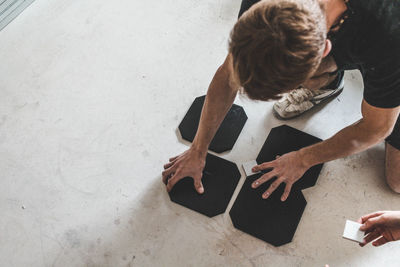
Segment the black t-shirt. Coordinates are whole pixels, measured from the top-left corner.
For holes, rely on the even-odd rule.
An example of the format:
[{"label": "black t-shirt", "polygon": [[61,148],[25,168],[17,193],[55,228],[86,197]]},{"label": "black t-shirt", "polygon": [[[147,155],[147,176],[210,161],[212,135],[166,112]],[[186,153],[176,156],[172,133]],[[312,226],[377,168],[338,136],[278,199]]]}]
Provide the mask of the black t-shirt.
[{"label": "black t-shirt", "polygon": [[359,69],[362,74],[364,82],[364,99],[371,105],[384,108],[392,108],[400,105],[400,0],[350,0],[348,4],[349,12],[349,16],[345,21],[337,33],[332,34],[332,39],[333,47],[332,54],[339,68],[343,70],[348,69]]},{"label": "black t-shirt", "polygon": [[[392,108],[400,105],[400,0],[350,0],[348,6],[350,11],[349,16],[341,26],[338,32],[330,35],[333,43],[332,54],[340,70],[359,69],[363,75],[364,85],[364,99],[371,105],[384,108]],[[243,0],[239,16],[240,16],[255,3],[259,2],[259,0]]]}]

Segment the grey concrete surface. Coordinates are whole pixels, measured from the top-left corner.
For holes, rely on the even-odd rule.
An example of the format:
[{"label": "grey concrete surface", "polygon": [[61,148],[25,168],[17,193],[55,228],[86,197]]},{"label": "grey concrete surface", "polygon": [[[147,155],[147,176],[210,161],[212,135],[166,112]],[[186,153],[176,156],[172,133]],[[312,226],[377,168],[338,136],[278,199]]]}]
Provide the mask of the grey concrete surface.
[{"label": "grey concrete surface", "polygon": [[[37,0],[0,33],[0,254],[0,266],[325,266],[399,266],[400,243],[391,243],[380,248],[362,247],[341,238],[346,218],[354,220],[368,212],[385,209],[400,209],[400,197],[390,191],[384,180],[383,166],[384,148],[381,144],[357,155],[327,163],[316,186],[304,191],[308,204],[292,243],[276,248],[234,229],[227,213],[210,219],[170,202],[161,179],[162,166],[168,158],[185,150],[189,144],[178,139],[175,130],[195,96],[204,94],[215,71],[226,55],[228,35],[237,15],[240,1],[222,0],[218,1],[170,0],[150,1],[60,0]],[[362,83],[358,72],[348,72],[346,76],[346,86],[343,94],[323,107],[287,123],[292,126],[325,139],[360,118]],[[236,103],[243,105],[250,118],[232,151],[221,156],[239,164],[254,159],[266,138],[270,128],[282,124],[271,115],[272,103],[254,102],[238,96]]]}]

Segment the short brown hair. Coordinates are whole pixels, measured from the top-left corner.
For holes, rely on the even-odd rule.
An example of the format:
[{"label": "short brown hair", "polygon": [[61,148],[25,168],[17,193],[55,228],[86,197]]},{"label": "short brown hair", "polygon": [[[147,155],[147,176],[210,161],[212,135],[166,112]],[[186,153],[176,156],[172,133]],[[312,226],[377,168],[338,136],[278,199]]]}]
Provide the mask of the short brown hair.
[{"label": "short brown hair", "polygon": [[325,45],[327,31],[325,16],[322,5],[316,0],[266,0],[256,4],[251,8],[237,21],[230,35],[229,50],[233,58],[233,67],[238,81],[249,98],[259,100],[279,99],[281,94],[296,88],[313,75],[321,61]]}]

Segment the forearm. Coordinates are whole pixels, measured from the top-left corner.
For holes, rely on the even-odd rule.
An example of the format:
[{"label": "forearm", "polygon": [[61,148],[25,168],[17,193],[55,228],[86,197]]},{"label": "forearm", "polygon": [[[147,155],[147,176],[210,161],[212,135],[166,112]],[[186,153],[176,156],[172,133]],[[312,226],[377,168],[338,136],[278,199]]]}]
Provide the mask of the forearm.
[{"label": "forearm", "polygon": [[387,133],[386,131],[373,130],[369,129],[367,124],[362,119],[354,124],[343,129],[332,137],[324,141],[312,146],[306,147],[300,150],[299,151],[305,165],[310,167],[320,163],[326,162],[351,155],[362,151],[382,141],[386,137]]},{"label": "forearm", "polygon": [[192,144],[192,148],[199,151],[200,153],[205,154],[211,141],[228,111],[232,105],[237,93],[238,89],[231,81],[231,74],[232,72],[230,59],[228,56],[227,58],[222,66],[218,68],[210,84],[205,101],[196,135]]},{"label": "forearm", "polygon": [[344,157],[356,153],[360,152],[384,140],[392,131],[400,112],[400,107],[388,109],[375,107],[370,105],[364,100],[361,107],[362,119],[352,125],[347,127],[340,131],[332,137],[322,142],[309,147],[304,148],[299,151],[304,166],[309,167],[313,166],[317,164]]}]

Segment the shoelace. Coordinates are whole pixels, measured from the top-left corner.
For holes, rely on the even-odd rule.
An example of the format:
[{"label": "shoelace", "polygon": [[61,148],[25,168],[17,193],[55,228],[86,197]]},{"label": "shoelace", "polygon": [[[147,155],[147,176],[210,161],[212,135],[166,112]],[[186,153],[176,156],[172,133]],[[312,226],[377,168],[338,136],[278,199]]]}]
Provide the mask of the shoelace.
[{"label": "shoelace", "polygon": [[311,99],[316,95],[320,94],[321,93],[319,90],[315,91],[312,91],[306,88],[302,87],[299,88],[292,91],[287,94],[287,100],[292,104],[298,105],[303,102]]}]

